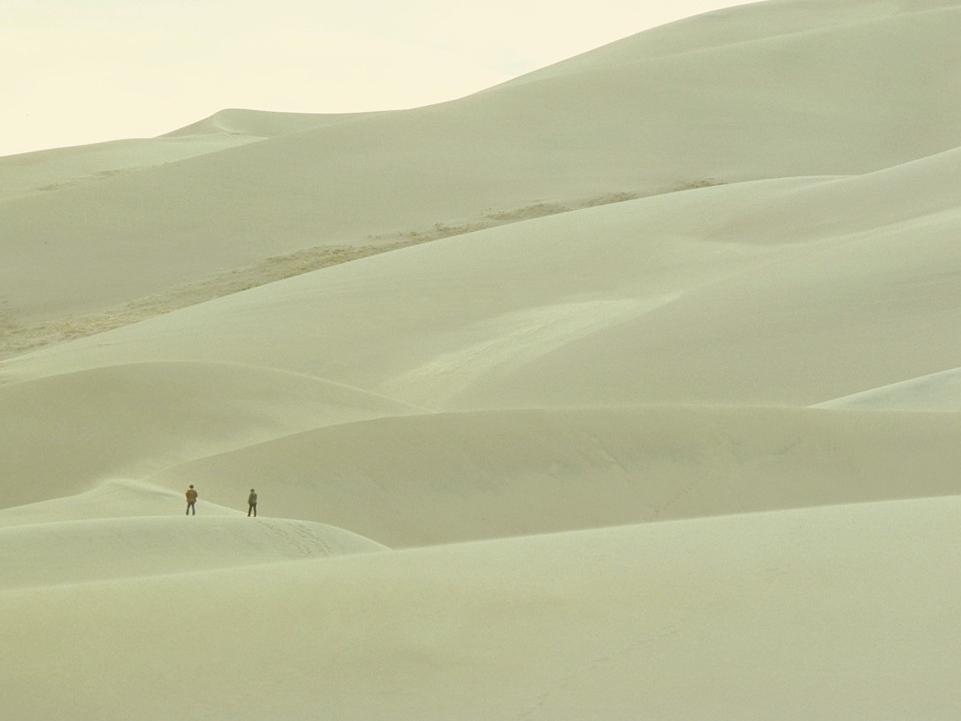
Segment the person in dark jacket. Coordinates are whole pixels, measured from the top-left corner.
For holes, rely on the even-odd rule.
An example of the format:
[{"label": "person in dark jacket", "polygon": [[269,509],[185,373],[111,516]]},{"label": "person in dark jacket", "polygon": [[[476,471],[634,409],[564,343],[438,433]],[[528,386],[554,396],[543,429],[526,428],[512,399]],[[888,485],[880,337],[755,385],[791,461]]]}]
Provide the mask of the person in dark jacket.
[{"label": "person in dark jacket", "polygon": [[191,514],[196,515],[195,504],[199,495],[191,483],[185,494],[187,503],[186,516]]},{"label": "person in dark jacket", "polygon": [[248,516],[249,518],[252,514],[255,518],[257,515],[257,502],[258,498],[257,494],[253,488],[252,488],[248,497]]}]

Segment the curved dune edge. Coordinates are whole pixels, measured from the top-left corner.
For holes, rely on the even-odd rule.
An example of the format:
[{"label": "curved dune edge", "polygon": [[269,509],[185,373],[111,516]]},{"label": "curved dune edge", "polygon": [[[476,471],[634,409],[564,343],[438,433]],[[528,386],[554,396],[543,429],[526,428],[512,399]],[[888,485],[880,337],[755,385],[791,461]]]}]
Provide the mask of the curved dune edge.
[{"label": "curved dune edge", "polygon": [[[352,118],[227,110],[165,137],[0,160],[0,189],[26,194],[0,201],[0,356],[0,413],[0,715],[16,721],[782,721],[957,721],[961,636],[961,412],[957,412],[961,293],[961,0],[771,0],[672,24],[452,103]],[[185,485],[199,488],[198,516],[184,518]],[[260,493],[260,519],[245,518],[249,488]],[[34,340],[53,343],[19,355]]]},{"label": "curved dune edge", "polygon": [[[125,519],[158,516],[173,516],[184,511],[181,492],[133,479],[113,478],[102,482],[91,488],[72,495],[64,495],[54,498],[0,509],[0,530],[20,526],[38,526],[68,522]],[[241,507],[238,502],[234,508],[207,503],[204,498],[204,511],[206,515],[230,516]]]},{"label": "curved dune edge", "polygon": [[[570,205],[546,203],[507,212],[492,213],[483,224],[447,225],[383,236],[356,247],[317,246],[285,255],[274,255],[248,267],[236,268],[123,306],[35,325],[11,326],[3,336],[0,355],[18,354],[3,364],[9,367],[30,366],[35,370],[43,360],[86,347],[97,348],[109,356],[98,364],[115,364],[115,336],[190,318],[192,308],[218,308],[235,322],[244,322],[247,316],[227,309],[236,302],[245,305],[253,297],[265,308],[256,314],[260,317],[273,306],[272,297],[283,299],[309,281],[312,291],[296,308],[277,308],[271,322],[284,329],[294,320],[301,331],[308,320],[323,329],[344,316],[330,316],[326,309],[339,306],[349,298],[326,298],[329,285],[337,286],[352,275],[358,292],[381,296],[386,267],[397,266],[396,272],[414,272],[419,282],[435,282],[440,262],[447,266],[444,273],[463,275],[465,285],[491,282],[490,273],[502,274],[506,267],[528,268],[539,252],[554,253],[563,238],[561,260],[571,253],[573,243],[586,246],[576,261],[584,268],[603,262],[614,246],[629,256],[676,255],[682,264],[698,264],[700,255],[715,255],[719,264],[726,254],[732,263],[763,252],[709,245],[697,253],[696,239],[757,210],[764,202],[781,202],[795,190],[827,180],[819,176],[706,187],[643,199],[627,193],[598,197]],[[389,290],[397,306],[418,305],[417,284]],[[161,333],[166,343],[204,339],[202,334],[219,333],[208,326],[203,332]],[[420,249],[426,256],[425,274],[412,269],[412,253]],[[635,235],[650,237],[651,247],[625,242]],[[667,224],[675,227],[669,238],[657,238],[656,229]],[[231,338],[231,345],[245,342],[249,329]],[[325,351],[336,352],[343,344],[335,341]],[[369,320],[373,310],[353,310]],[[480,265],[473,273],[467,259]],[[322,303],[316,311],[306,303]],[[379,304],[376,313],[384,315],[384,305]],[[62,342],[45,350],[40,345]],[[443,297],[445,307],[455,299]],[[429,241],[444,241],[419,248]]]},{"label": "curved dune edge", "polygon": [[109,478],[138,478],[175,463],[325,425],[422,411],[383,396],[306,375],[229,363],[156,362],[117,365],[46,377],[0,387],[0,418],[6,423],[0,439],[2,506],[20,505],[86,490]]},{"label": "curved dune edge", "polygon": [[864,410],[961,412],[961,367],[947,370],[878,387],[816,404],[814,408]]},{"label": "curved dune edge", "polygon": [[961,352],[955,309],[961,300],[955,239],[960,225],[961,151],[955,150],[857,178],[801,178],[705,188],[536,219],[383,254],[297,276],[4,362],[0,374],[11,381],[95,366],[157,359],[232,361],[309,373],[381,392],[422,406],[456,408],[647,403],[673,403],[810,405],[862,389],[956,365]]},{"label": "curved dune edge", "polygon": [[29,195],[49,193],[107,179],[117,175],[142,171],[155,166],[216,152],[265,139],[359,117],[355,114],[334,116],[231,109],[226,109],[180,129],[155,138],[131,138],[80,146],[57,148],[0,157],[0,202]]},{"label": "curved dune edge", "polygon": [[[446,224],[471,223],[491,212],[621,193],[647,194],[684,184],[803,176],[864,174],[961,146],[955,43],[961,23],[957,5],[936,12],[900,14],[878,23],[876,12],[817,32],[780,35],[769,14],[797,15],[789,2],[776,9],[741,8],[743,21],[775,34],[763,41],[712,46],[707,37],[686,36],[692,27],[681,22],[663,30],[676,44],[706,47],[700,52],[651,59],[643,47],[623,46],[636,63],[604,55],[586,71],[528,83],[508,84],[459,100],[419,109],[376,114],[274,138],[4,204],[0,232],[18,263],[0,267],[0,283],[18,301],[10,322],[20,325],[115,306],[184,282],[316,246],[368,245],[371,238]],[[111,257],[117,271],[112,284],[101,283],[101,257]],[[726,24],[743,22],[722,15],[711,32],[727,35]],[[928,119],[922,132],[903,132],[913,126],[919,108]],[[70,268],[50,283],[49,268]]]},{"label": "curved dune edge", "polygon": [[613,192],[593,197],[573,199],[566,203],[541,202],[521,207],[492,211],[469,222],[435,223],[428,227],[368,236],[367,243],[323,244],[272,255],[256,262],[169,287],[151,295],[131,299],[122,304],[79,315],[68,315],[32,323],[20,323],[0,317],[0,360],[38,351],[44,348],[107,332],[182,309],[326,268],[430,242],[478,232],[511,224],[654,196],[723,185],[721,181],[712,179],[685,182],[645,193],[631,192]]},{"label": "curved dune edge", "polygon": [[158,166],[197,156],[218,152],[264,139],[256,136],[219,134],[200,137],[153,139],[126,139],[75,147],[61,148],[0,157],[0,204],[32,196],[39,197],[67,189],[97,184],[117,176],[126,176]]},{"label": "curved dune edge", "polygon": [[50,522],[39,525],[0,526],[0,565],[4,570],[0,583],[0,591],[18,588],[81,583],[107,579],[152,576],[263,564],[273,562],[388,550],[384,546],[343,529],[317,523],[271,518],[247,519],[238,511],[230,516],[210,515],[204,504],[200,504],[200,516],[187,518],[182,515],[181,504],[176,504],[177,511],[167,516]]},{"label": "curved dune edge", "polygon": [[367,116],[373,113],[323,114],[270,111],[235,108],[229,108],[218,111],[207,117],[183,127],[165,134],[158,139],[186,136],[231,135],[254,136],[264,138],[273,137],[305,131],[329,124]]},{"label": "curved dune edge", "polygon": [[215,502],[231,501],[248,485],[258,485],[280,515],[334,523],[396,548],[662,520],[910,497],[961,493],[957,470],[961,465],[961,415],[943,414],[862,413],[780,408],[641,407],[486,411],[385,418],[317,429],[165,469],[149,479],[173,490],[195,480]]},{"label": "curved dune edge", "polygon": [[0,673],[8,712],[25,721],[66,717],[82,721],[103,719],[103,697],[127,714],[146,721],[168,718],[170,699],[182,694],[184,679],[203,679],[203,692],[193,696],[186,718],[308,718],[322,711],[345,721],[530,719],[534,721],[581,721],[587,717],[621,718],[692,719],[759,717],[801,721],[832,718],[904,718],[900,708],[932,721],[951,721],[957,712],[952,659],[961,640],[956,624],[961,590],[944,569],[954,567],[961,538],[961,499],[941,498],[716,518],[311,561],[148,579],[125,580],[0,593],[0,615],[15,619],[0,650]]}]

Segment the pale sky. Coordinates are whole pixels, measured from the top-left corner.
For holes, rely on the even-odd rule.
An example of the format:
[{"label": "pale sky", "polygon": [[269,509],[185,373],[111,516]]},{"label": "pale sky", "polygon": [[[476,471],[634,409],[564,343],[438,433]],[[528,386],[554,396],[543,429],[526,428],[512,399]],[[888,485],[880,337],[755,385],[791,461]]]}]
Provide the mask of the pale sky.
[{"label": "pale sky", "polygon": [[148,137],[167,132],[227,107],[308,112],[343,112],[411,107],[460,97],[650,27],[749,0],[598,0],[576,3],[553,0],[494,0],[463,2],[452,0],[103,0],[0,0],[0,155],[128,137]]}]

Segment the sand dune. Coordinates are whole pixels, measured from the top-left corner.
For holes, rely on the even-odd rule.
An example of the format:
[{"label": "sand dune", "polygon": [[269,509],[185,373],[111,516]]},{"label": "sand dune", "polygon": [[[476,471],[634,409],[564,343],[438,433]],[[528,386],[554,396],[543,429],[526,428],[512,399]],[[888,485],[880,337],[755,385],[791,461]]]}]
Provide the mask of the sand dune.
[{"label": "sand dune", "polygon": [[412,408],[357,390],[289,373],[231,365],[157,363],[110,367],[64,375],[0,389],[0,402],[8,424],[0,438],[0,454],[4,459],[4,505],[21,505],[87,489],[99,481],[115,477],[135,477],[215,451],[232,449],[327,424],[414,412]]},{"label": "sand dune", "polygon": [[148,139],[131,139],[27,153],[0,158],[0,202],[15,198],[61,190],[123,174],[129,179],[127,174],[159,165],[219,151],[348,118],[356,118],[356,115],[338,116],[308,115],[242,110],[225,110],[196,123],[158,138]]},{"label": "sand dune", "polygon": [[[63,495],[49,500],[30,502],[25,505],[14,505],[0,509],[0,528],[10,528],[16,526],[39,525],[88,520],[115,519],[176,515],[176,511],[184,511],[181,494],[151,483],[127,478],[112,478],[99,483],[88,490],[72,495]],[[205,508],[204,515],[232,515],[246,498],[234,499],[233,508],[211,504],[204,498],[201,506]]]},{"label": "sand dune", "polygon": [[[167,346],[159,357],[169,357],[180,346],[185,357],[206,354],[262,365],[283,367],[324,375],[334,370],[329,364],[342,349],[351,352],[356,337],[375,338],[383,334],[383,323],[412,337],[433,333],[534,304],[547,305],[560,294],[595,297],[602,291],[609,296],[610,271],[622,279],[618,285],[650,280],[651,297],[662,297],[700,278],[713,278],[762,250],[716,247],[702,248],[683,242],[688,236],[693,240],[739,210],[746,212],[789,187],[809,181],[773,181],[769,187],[711,188],[717,195],[700,191],[609,205],[488,230],[330,268],[187,309],[30,358],[31,374],[51,360],[54,369],[65,348],[71,357],[66,366],[74,369],[90,351],[96,356],[95,365],[156,359],[155,349],[143,357],[120,338],[137,337]],[[218,314],[217,324],[196,318],[204,330],[185,330],[197,314]],[[269,331],[275,334],[273,343],[247,343],[253,325],[256,338]],[[538,253],[548,253],[554,274],[545,279]],[[370,362],[393,362],[389,348],[370,357]],[[642,277],[616,253],[628,253]],[[24,366],[16,359],[5,365],[5,372]],[[301,347],[316,356],[304,365]],[[663,229],[677,223],[670,235],[662,236]],[[512,293],[500,293],[501,284],[508,284]],[[475,294],[473,300],[460,290],[468,288]],[[344,365],[357,369],[357,358]],[[427,347],[430,358],[437,354],[433,347]],[[262,327],[268,314],[270,328]],[[474,310],[464,317],[465,306]],[[294,333],[298,342],[287,343]]]},{"label": "sand dune", "polygon": [[[5,715],[24,721],[138,719],[571,720],[857,719],[955,721],[961,714],[954,683],[959,656],[957,558],[961,520],[961,334],[961,101],[958,0],[777,0],[704,15],[638,35],[458,101],[407,111],[336,116],[226,110],[162,137],[0,158],[0,677]],[[185,519],[182,493],[189,482],[201,489],[198,516]],[[243,518],[249,488],[260,491],[260,518]]]},{"label": "sand dune", "polygon": [[[273,255],[320,245],[366,244],[375,238],[428,230],[438,224],[461,225],[546,202],[563,206],[622,193],[651,194],[699,184],[792,176],[853,174],[874,171],[961,146],[961,105],[958,101],[956,38],[961,27],[961,7],[937,5],[937,10],[899,14],[887,19],[832,24],[823,30],[775,36],[754,42],[715,45],[700,37],[698,53],[593,64],[590,69],[499,88],[454,102],[413,110],[377,114],[144,170],[136,174],[11,202],[0,216],[0,231],[17,262],[0,268],[0,281],[10,297],[8,313],[20,324],[103,308]],[[113,284],[101,284],[96,257],[110,255],[118,273]],[[57,265],[72,269],[55,283],[38,281],[37,270]],[[686,38],[686,25],[680,22],[663,32]],[[924,108],[925,131],[916,133],[918,108]]]},{"label": "sand dune", "polygon": [[349,532],[319,524],[280,519],[249,521],[245,518],[213,517],[194,524],[194,518],[178,518],[172,513],[164,517],[72,522],[0,528],[0,563],[4,567],[3,590],[84,582],[122,577],[136,577],[198,571],[351,553],[383,550],[382,546]]},{"label": "sand dune", "polygon": [[632,64],[638,60],[665,57],[723,47],[782,38],[786,36],[808,33],[861,24],[903,19],[905,15],[934,12],[958,7],[958,0],[904,0],[894,3],[883,0],[860,0],[841,4],[828,0],[775,0],[753,4],[749,11],[738,7],[726,8],[684,19],[625,38],[598,49],[526,75],[510,82],[518,84],[538,79],[616,65]]},{"label": "sand dune", "polygon": [[198,136],[223,134],[266,138],[304,131],[327,125],[368,116],[373,113],[319,114],[262,111],[246,109],[225,109],[201,120],[171,132],[162,137]]},{"label": "sand dune", "polygon": [[275,514],[344,526],[393,547],[552,532],[660,520],[911,497],[961,494],[959,433],[961,417],[955,414],[881,414],[780,409],[665,408],[498,411],[389,418],[323,428],[170,467],[150,480],[175,490],[192,481],[201,484],[208,498],[218,502],[236,502],[251,484],[274,490],[270,503]]},{"label": "sand dune", "polygon": [[263,566],[151,579],[113,581],[0,593],[0,615],[30,621],[10,626],[0,647],[8,713],[28,721],[66,716],[77,719],[168,719],[172,711],[185,718],[312,719],[320,714],[343,719],[539,719],[564,720],[662,718],[904,719],[913,717],[949,721],[958,715],[953,662],[959,643],[957,582],[943,571],[956,563],[961,505],[953,498],[739,516]]},{"label": "sand dune", "polygon": [[99,183],[113,176],[124,175],[158,165],[226,149],[261,139],[242,135],[211,135],[200,138],[176,139],[122,140],[92,145],[43,151],[0,158],[0,203],[28,196],[41,195],[90,183]]},{"label": "sand dune", "polygon": [[[872,387],[956,367],[961,350],[956,329],[961,286],[952,280],[959,262],[954,240],[961,224],[955,183],[960,155],[956,151],[856,179],[785,179],[708,188],[613,204],[476,232],[306,274],[8,362],[2,370],[5,379],[165,357],[193,361],[231,360],[318,375],[423,406],[458,409],[678,402],[810,405]],[[948,190],[924,195],[912,207],[901,183]],[[358,355],[356,349],[393,334],[401,340]],[[885,209],[872,219],[869,197]]]},{"label": "sand dune", "polygon": [[761,205],[734,218],[714,236],[718,240],[798,244],[804,242],[839,239],[949,215],[956,219],[961,198],[961,147],[863,175],[838,177],[798,188],[780,201]]}]

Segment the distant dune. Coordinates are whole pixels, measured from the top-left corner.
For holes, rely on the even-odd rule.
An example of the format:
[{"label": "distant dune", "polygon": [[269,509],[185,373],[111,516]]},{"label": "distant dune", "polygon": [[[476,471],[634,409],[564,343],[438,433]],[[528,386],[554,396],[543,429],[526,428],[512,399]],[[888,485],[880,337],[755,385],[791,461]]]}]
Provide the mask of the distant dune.
[{"label": "distant dune", "polygon": [[[961,594],[956,571],[961,530],[961,55],[961,0],[774,0],[711,13],[645,32],[460,100],[407,111],[322,115],[227,109],[166,135],[0,158],[0,677],[5,715],[20,721],[331,719],[366,721],[603,721],[744,719],[957,721]],[[197,516],[184,516],[187,484],[198,488]],[[259,492],[258,518],[247,518],[249,489]]]},{"label": "distant dune", "polygon": [[[18,262],[0,267],[0,285],[6,287],[12,321],[23,324],[108,307],[256,260],[315,246],[368,244],[374,238],[428,230],[438,223],[459,224],[545,202],[568,204],[620,193],[653,194],[704,182],[722,183],[791,176],[858,174],[882,169],[961,146],[961,90],[956,80],[955,40],[961,30],[961,11],[955,3],[915,3],[893,12],[889,3],[870,2],[834,21],[818,19],[827,3],[817,2],[802,11],[792,2],[673,24],[658,33],[653,53],[643,34],[592,61],[591,56],[528,82],[508,84],[461,100],[420,109],[374,114],[144,169],[140,172],[13,200],[0,215],[0,234]],[[103,284],[97,257],[109,255],[118,274],[112,284]],[[742,33],[744,23],[752,25],[751,36],[729,43],[729,32]],[[50,267],[70,267],[52,283],[46,275]],[[664,55],[672,37],[681,53]],[[275,119],[289,130],[287,115]],[[730,20],[737,30],[723,31]]]}]

